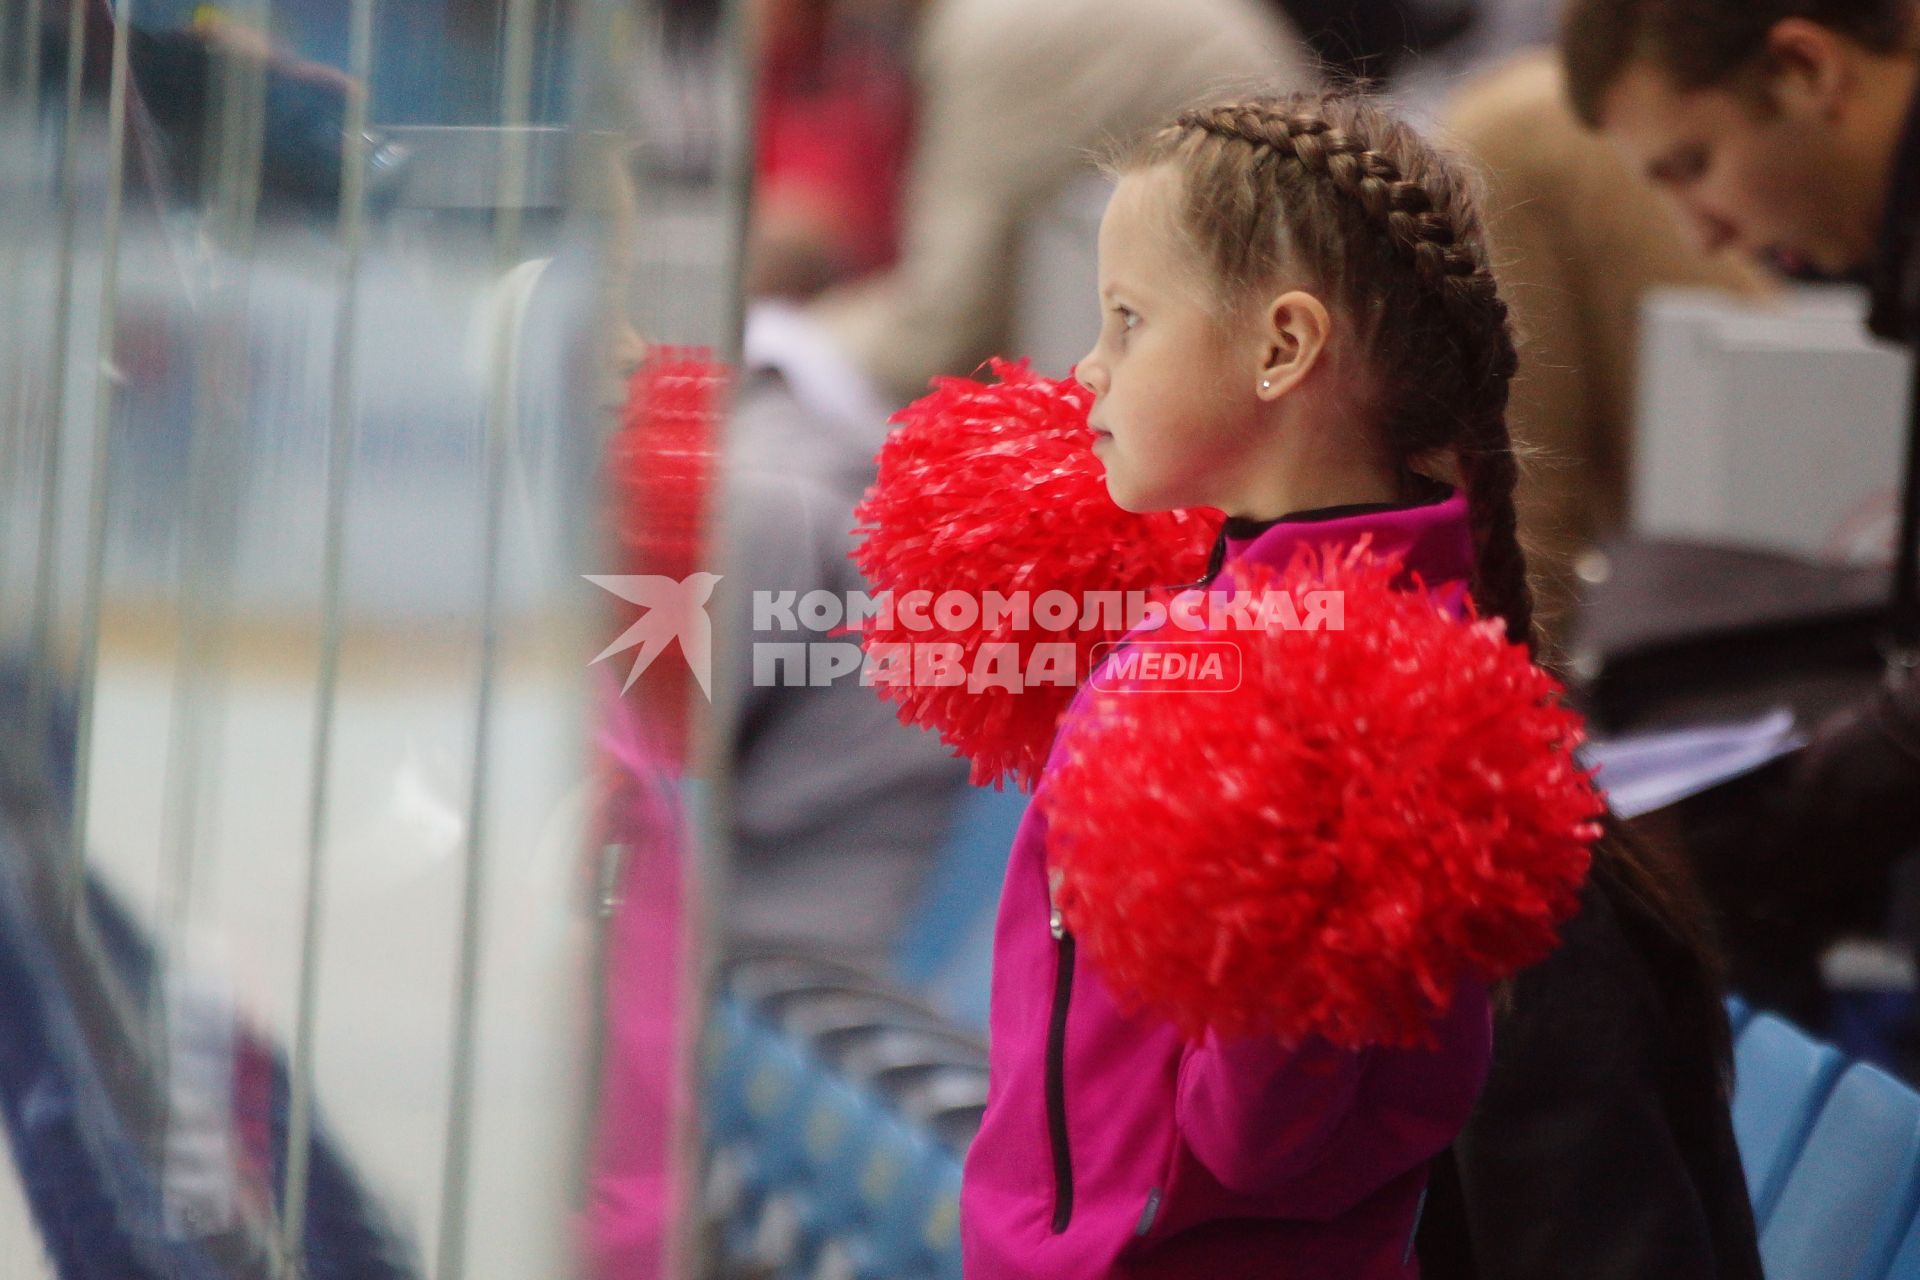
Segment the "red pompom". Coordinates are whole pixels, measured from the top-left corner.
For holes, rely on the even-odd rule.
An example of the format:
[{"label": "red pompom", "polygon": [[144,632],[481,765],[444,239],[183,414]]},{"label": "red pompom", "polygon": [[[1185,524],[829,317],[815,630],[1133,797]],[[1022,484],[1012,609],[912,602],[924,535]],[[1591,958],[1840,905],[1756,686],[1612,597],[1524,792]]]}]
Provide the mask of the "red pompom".
[{"label": "red pompom", "polygon": [[632,572],[682,579],[698,568],[704,545],[706,506],[712,488],[729,376],[727,368],[703,348],[659,346],[651,347],[629,381],[620,427],[610,444],[610,472],[620,502],[619,535],[633,557]]},{"label": "red pompom", "polygon": [[[609,470],[615,504],[615,528],[626,555],[624,573],[684,580],[705,565],[707,507],[714,485],[730,373],[704,348],[652,346],[630,379],[618,429],[609,442]],[[632,693],[644,709],[641,718],[654,729],[662,751],[684,764],[690,739],[692,682],[689,666],[677,659],[654,661],[636,679]]]},{"label": "red pompom", "polygon": [[[1024,362],[993,361],[997,384],[956,377],[937,378],[933,392],[903,409],[878,456],[878,478],[855,513],[862,542],[853,556],[874,589],[901,601],[909,592],[964,592],[983,604],[986,592],[1025,592],[1030,603],[1049,591],[1064,591],[1080,606],[1089,592],[1144,591],[1192,582],[1202,574],[1222,518],[1218,512],[1127,513],[1111,501],[1086,420],[1092,395],[1072,380],[1057,381],[1032,373]],[[1059,717],[1074,693],[1071,685],[1042,684],[1013,689],[903,683],[875,687],[900,703],[901,721],[930,727],[973,762],[972,781],[998,785],[1004,775],[1029,788],[1045,760]],[[1072,628],[1050,631],[1040,625],[955,628],[868,624],[861,628],[863,645],[956,643],[969,673],[987,644],[1010,644],[1022,673],[1036,644],[1072,642],[1076,654],[1075,675],[1086,673],[1094,645],[1119,639],[1126,628],[1093,625],[1110,620],[1079,607]]]},{"label": "red pompom", "polygon": [[1575,905],[1604,801],[1573,754],[1583,738],[1582,720],[1562,703],[1560,684],[1506,638],[1499,620],[1455,619],[1415,581],[1413,591],[1394,586],[1398,562],[1373,556],[1360,547],[1297,555],[1283,575],[1259,565],[1234,565],[1237,589],[1286,592],[1299,619],[1312,619],[1304,591],[1343,592],[1342,627],[1288,629],[1283,609],[1256,630],[1162,633],[1170,646],[1229,645],[1239,656],[1239,682],[1231,691],[1172,693],[1141,676],[1114,680],[1104,671],[1064,731],[1040,799],[1049,821],[1049,859],[1063,916],[1118,997],[1171,1019],[1187,1034],[1269,1034],[1291,1043],[1314,1034],[1342,1047],[1425,1044],[1464,978],[1493,983],[1546,956]]}]

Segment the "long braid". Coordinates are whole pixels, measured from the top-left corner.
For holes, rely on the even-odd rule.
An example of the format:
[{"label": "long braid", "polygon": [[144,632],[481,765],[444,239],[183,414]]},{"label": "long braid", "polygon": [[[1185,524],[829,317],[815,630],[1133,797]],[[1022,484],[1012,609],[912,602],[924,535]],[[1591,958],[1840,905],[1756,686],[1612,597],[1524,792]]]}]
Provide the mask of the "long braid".
[{"label": "long braid", "polygon": [[1518,531],[1515,493],[1521,473],[1506,423],[1506,408],[1512,375],[1517,361],[1505,302],[1495,295],[1485,309],[1497,336],[1499,372],[1489,380],[1487,403],[1469,419],[1468,430],[1456,449],[1476,549],[1474,595],[1482,609],[1504,618],[1510,639],[1537,653],[1538,639],[1534,629],[1534,595]]}]

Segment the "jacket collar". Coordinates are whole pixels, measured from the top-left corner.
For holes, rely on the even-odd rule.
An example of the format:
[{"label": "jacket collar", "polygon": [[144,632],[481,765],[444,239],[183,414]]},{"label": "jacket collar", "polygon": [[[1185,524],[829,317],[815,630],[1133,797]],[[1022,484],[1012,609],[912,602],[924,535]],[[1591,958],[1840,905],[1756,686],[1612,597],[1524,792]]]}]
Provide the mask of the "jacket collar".
[{"label": "jacket collar", "polygon": [[1450,486],[1439,499],[1417,505],[1339,509],[1299,513],[1262,527],[1232,521],[1224,531],[1227,568],[1241,561],[1284,569],[1300,546],[1351,545],[1366,535],[1375,554],[1399,554],[1406,569],[1421,575],[1430,588],[1471,578],[1474,557],[1465,493]]}]

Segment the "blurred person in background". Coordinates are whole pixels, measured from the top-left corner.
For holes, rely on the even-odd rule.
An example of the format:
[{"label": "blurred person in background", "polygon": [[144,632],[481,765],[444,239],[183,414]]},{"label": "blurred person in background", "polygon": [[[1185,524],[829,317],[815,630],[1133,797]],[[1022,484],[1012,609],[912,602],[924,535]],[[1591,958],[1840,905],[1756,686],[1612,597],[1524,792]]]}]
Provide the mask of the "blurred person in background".
[{"label": "blurred person in background", "polygon": [[[1569,0],[1562,49],[1572,103],[1583,121],[1603,134],[1633,167],[1674,199],[1705,249],[1773,263],[1791,272],[1864,278],[1873,292],[1869,326],[1878,336],[1912,346],[1920,336],[1920,59],[1914,6],[1907,0]],[[1911,634],[1896,635],[1882,687],[1820,726],[1796,764],[1752,870],[1775,880],[1791,926],[1830,938],[1845,929],[1883,926],[1891,863],[1920,845],[1920,688]],[[1915,530],[1910,511],[1897,551],[1896,579],[1911,586]],[[1896,634],[1903,603],[1911,595],[1896,595]]]},{"label": "blurred person in background", "polygon": [[1441,113],[1444,129],[1480,162],[1486,178],[1489,235],[1521,340],[1508,422],[1517,446],[1528,459],[1518,497],[1520,521],[1550,652],[1560,651],[1577,593],[1573,568],[1579,553],[1625,528],[1631,471],[1640,301],[1655,287],[1714,288],[1745,297],[1762,297],[1773,288],[1768,274],[1755,264],[1695,246],[1652,186],[1626,166],[1610,146],[1583,128],[1567,101],[1563,72],[1551,50],[1539,49],[1516,57],[1465,84]]},{"label": "blurred person in background", "polygon": [[749,296],[805,300],[834,284],[886,268],[896,257],[901,184],[912,139],[914,104],[909,64],[912,33],[908,6],[893,0],[759,0],[755,13],[760,24],[755,182],[746,283]]},{"label": "blurred person in background", "polygon": [[740,638],[715,692],[733,771],[731,817],[735,862],[726,915],[735,946],[816,952],[881,973],[928,876],[967,783],[968,766],[930,733],[898,723],[892,708],[851,677],[820,685],[769,680],[752,655],[758,645],[846,643],[828,632],[755,629],[754,599],[826,592],[841,600],[866,586],[851,561],[853,508],[870,482],[890,407],[799,304],[834,284],[885,268],[896,254],[899,195],[912,133],[914,102],[908,67],[910,7],[892,0],[758,0],[748,9],[758,45],[755,183],[744,286],[751,301],[723,474],[721,635]]},{"label": "blurred person in background", "polygon": [[790,684],[752,656],[753,646],[852,644],[831,629],[793,631],[774,621],[756,629],[752,599],[761,592],[791,599],[822,590],[843,601],[866,586],[852,560],[852,508],[874,475],[874,456],[888,427],[886,408],[808,317],[792,307],[762,302],[749,315],[740,383],[729,428],[721,509],[726,553],[717,633],[736,658],[719,672],[716,706],[731,736],[733,876],[726,913],[737,945],[818,952],[880,973],[920,896],[967,784],[969,765],[930,732],[898,722],[895,707],[849,674],[826,684]]},{"label": "blurred person in background", "polygon": [[[891,266],[898,250],[901,184],[914,135],[915,93],[911,62],[925,0],[759,0],[755,11],[760,47],[756,188],[747,288],[750,296],[800,299]],[[1406,59],[1449,44],[1473,27],[1477,7],[1473,0],[1276,0],[1268,6],[1285,16],[1313,56],[1337,73],[1384,83]],[[1272,71],[1241,59],[1244,76],[1258,78]]]},{"label": "blurred person in background", "polygon": [[[1433,1280],[1693,1276],[1757,1280],[1760,1270],[1748,1191],[1727,1119],[1726,1057],[1730,1044],[1708,914],[1683,867],[1661,850],[1622,840],[1637,866],[1660,869],[1663,901],[1598,871],[1554,955],[1516,977],[1496,1017],[1493,1059],[1483,1094],[1454,1145],[1435,1162],[1419,1247],[1423,1274]],[[1578,551],[1622,521],[1626,500],[1638,301],[1651,285],[1685,283],[1758,293],[1765,277],[1750,265],[1717,261],[1690,244],[1654,191],[1576,120],[1551,53],[1535,52],[1488,70],[1463,86],[1439,113],[1443,127],[1482,169],[1489,250],[1516,329],[1518,362],[1508,412],[1515,447],[1525,462],[1514,500],[1541,612],[1543,652],[1554,657],[1571,597],[1571,565]],[[1703,964],[1707,977],[1690,1000],[1673,978],[1690,956]]]},{"label": "blurred person in background", "polygon": [[1070,183],[1094,172],[1088,156],[1103,142],[1132,134],[1191,100],[1239,84],[1279,91],[1304,86],[1310,78],[1303,50],[1279,6],[1261,0],[1058,0],[1039,6],[1019,0],[893,0],[912,17],[915,130],[901,201],[898,258],[887,270],[831,288],[815,299],[814,312],[838,345],[895,406],[922,394],[935,374],[968,372],[991,354],[1006,354],[1022,232]]}]

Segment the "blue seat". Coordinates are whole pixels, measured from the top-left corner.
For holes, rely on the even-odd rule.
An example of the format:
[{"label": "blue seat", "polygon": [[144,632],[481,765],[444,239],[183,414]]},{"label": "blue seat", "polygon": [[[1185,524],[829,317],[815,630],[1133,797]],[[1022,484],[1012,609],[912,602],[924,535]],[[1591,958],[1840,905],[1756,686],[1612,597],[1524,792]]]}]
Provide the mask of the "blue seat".
[{"label": "blue seat", "polygon": [[933,1200],[923,1221],[922,1242],[934,1259],[935,1274],[943,1280],[962,1280],[961,1252],[959,1234],[959,1200],[962,1167],[958,1160],[936,1171]]},{"label": "blue seat", "polygon": [[843,1148],[858,1137],[858,1103],[848,1097],[851,1087],[798,1045],[804,1066],[788,1102],[758,1136],[755,1163],[757,1176],[768,1186],[797,1184],[812,1178],[821,1166],[844,1154]]},{"label": "blue seat", "polygon": [[880,1130],[861,1171],[860,1188],[868,1229],[853,1251],[857,1280],[894,1280],[899,1277],[932,1272],[937,1259],[957,1246],[958,1160],[920,1127],[892,1117]]},{"label": "blue seat", "polygon": [[1908,1227],[1886,1274],[1886,1280],[1920,1280],[1920,1215]]},{"label": "blue seat", "polygon": [[876,1103],[867,1147],[857,1162],[815,1185],[821,1219],[845,1224],[821,1245],[811,1276],[850,1278],[854,1280],[916,1280],[932,1276],[938,1260],[957,1249],[957,1159],[913,1125]]},{"label": "blue seat", "polygon": [[[881,999],[879,991],[834,984],[792,987],[763,964],[715,1002],[703,1048],[710,1159],[703,1203],[721,1266],[789,1280],[833,1275],[858,1280],[957,1280],[959,1165],[945,1121],[980,1105],[981,1050],[976,1040],[953,1029],[930,1011]],[[977,924],[991,932],[993,902],[983,902]]]},{"label": "blue seat", "polygon": [[870,1090],[843,1080],[814,1101],[818,1110],[809,1125],[809,1171],[806,1189],[806,1232],[815,1248],[829,1240],[864,1234],[870,1227],[870,1212],[862,1188],[862,1176],[875,1145],[886,1139],[886,1127],[895,1121]]},{"label": "blue seat", "polygon": [[708,1167],[702,1197],[703,1211],[722,1231],[721,1251],[727,1256],[744,1259],[757,1256],[770,1223],[767,1206],[778,1195],[778,1179],[770,1176],[765,1160],[769,1138],[792,1123],[791,1116],[803,1102],[809,1082],[808,1061],[792,1042],[732,997],[721,996],[709,1015],[703,1049],[703,1079]]},{"label": "blue seat", "polygon": [[1731,1032],[1737,1037],[1754,1014],[1751,1007],[1737,995],[1727,996],[1726,1004]]},{"label": "blue seat", "polygon": [[1841,1071],[1844,1059],[1835,1048],[1817,1043],[1780,1018],[1764,1013],[1753,1016],[1737,1039],[1734,1052],[1736,1076],[1731,1118],[1757,1222],[1763,1232],[1816,1115]]},{"label": "blue seat", "polygon": [[730,1181],[726,1203],[709,1205],[727,1217],[721,1248],[730,1257],[764,1265],[770,1258],[788,1256],[796,1247],[799,1212],[791,1190],[801,1175],[800,1138],[806,1106],[824,1079],[816,1061],[794,1040],[756,1018],[750,1018],[742,1049],[745,1056],[731,1141],[721,1144],[709,1140],[712,1157],[727,1162]]},{"label": "blue seat", "polygon": [[1920,1096],[1875,1067],[1856,1062],[1841,1077],[1816,1119],[1801,1155],[1794,1162],[1761,1236],[1762,1257],[1770,1280],[1881,1280],[1920,1199]]},{"label": "blue seat", "polygon": [[702,1069],[708,1142],[718,1146],[740,1139],[750,1130],[746,1101],[747,1083],[751,1074],[757,1027],[738,1000],[723,996],[714,1002],[702,1047]]},{"label": "blue seat", "polygon": [[1027,795],[1012,787],[1002,790],[976,786],[962,798],[922,898],[910,914],[895,947],[896,976],[917,989],[939,972],[982,919],[992,922],[1012,842],[1029,801]]},{"label": "blue seat", "polygon": [[806,1103],[798,1132],[798,1145],[790,1154],[795,1161],[792,1180],[797,1192],[799,1237],[791,1275],[811,1275],[820,1248],[830,1239],[862,1229],[856,1176],[876,1135],[880,1118],[879,1108],[868,1090],[829,1072],[823,1072],[821,1081]]},{"label": "blue seat", "polygon": [[756,1027],[744,1095],[747,1130],[758,1143],[767,1143],[798,1126],[798,1118],[810,1088],[817,1083],[816,1065],[799,1045],[772,1027]]}]

